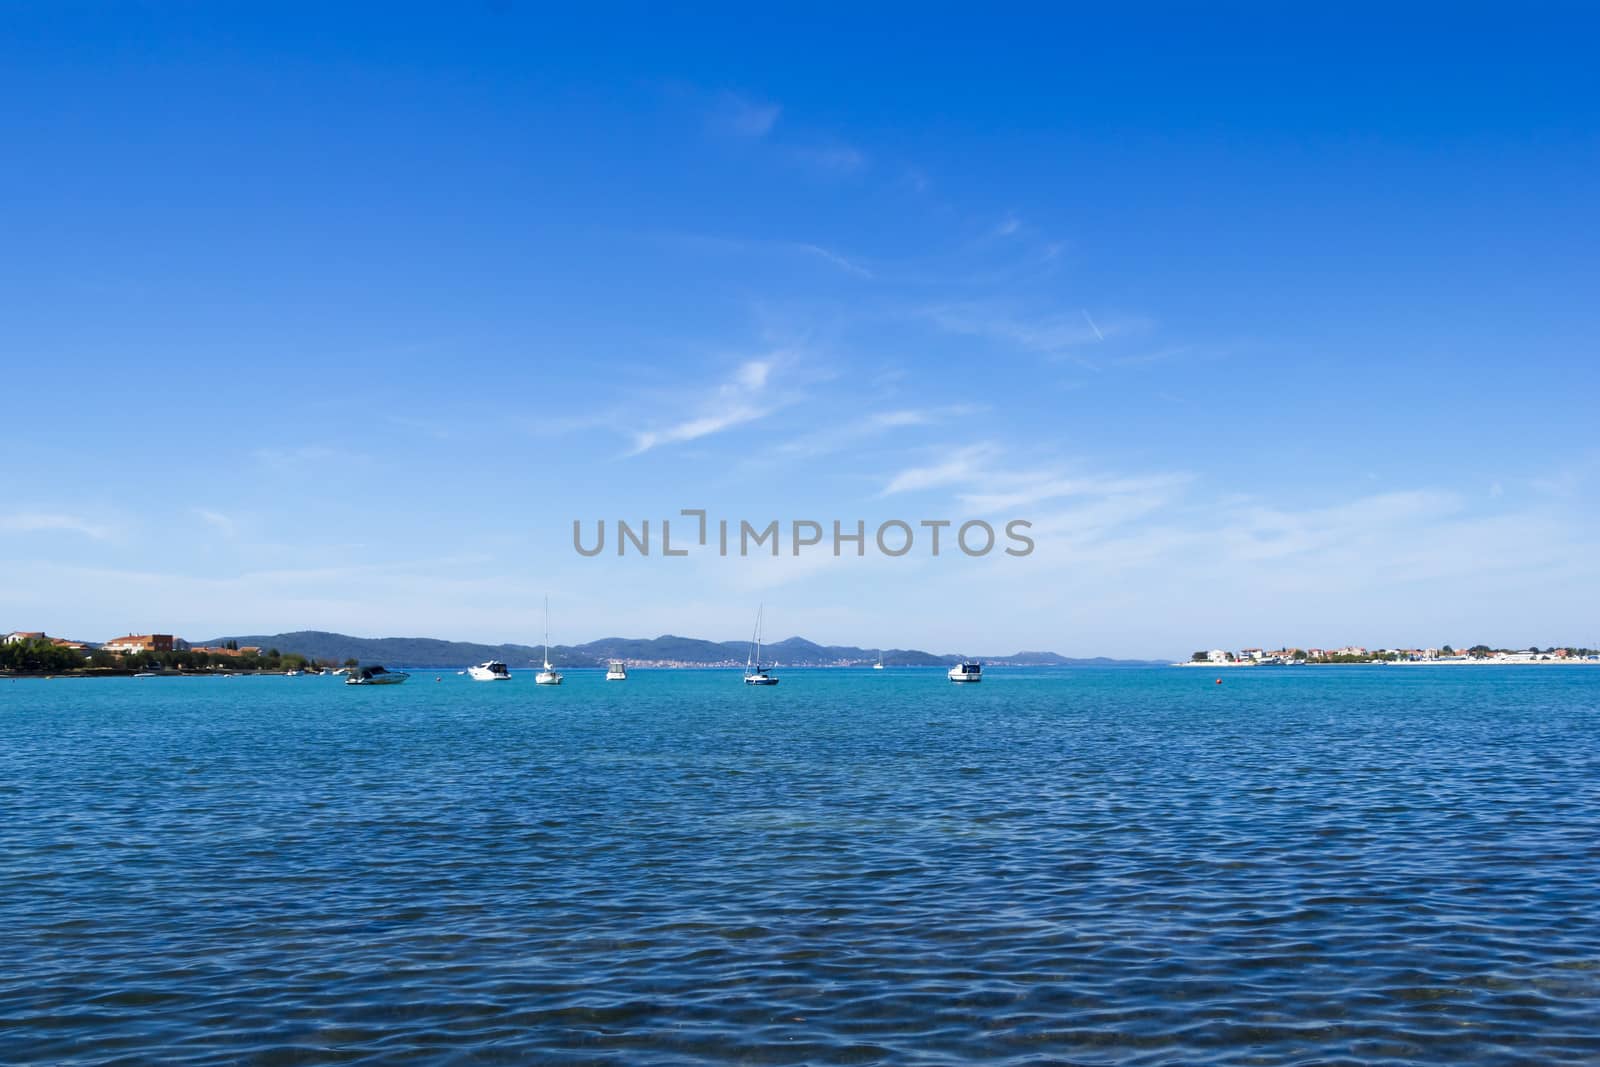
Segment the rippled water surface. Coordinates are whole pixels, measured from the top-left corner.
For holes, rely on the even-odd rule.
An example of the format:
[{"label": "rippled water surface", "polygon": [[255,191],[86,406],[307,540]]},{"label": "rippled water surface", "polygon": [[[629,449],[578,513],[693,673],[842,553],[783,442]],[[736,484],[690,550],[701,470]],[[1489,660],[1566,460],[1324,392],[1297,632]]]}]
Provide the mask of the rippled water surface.
[{"label": "rippled water surface", "polygon": [[624,684],[574,670],[559,689],[418,673],[405,687],[356,689],[317,677],[0,682],[0,1061],[40,1063],[1069,1063],[1600,1062],[1600,668],[1355,668],[1233,670],[1222,685],[1197,669],[996,671],[979,687],[953,687],[934,671],[787,671],[776,689],[744,688],[734,672],[637,672]]}]

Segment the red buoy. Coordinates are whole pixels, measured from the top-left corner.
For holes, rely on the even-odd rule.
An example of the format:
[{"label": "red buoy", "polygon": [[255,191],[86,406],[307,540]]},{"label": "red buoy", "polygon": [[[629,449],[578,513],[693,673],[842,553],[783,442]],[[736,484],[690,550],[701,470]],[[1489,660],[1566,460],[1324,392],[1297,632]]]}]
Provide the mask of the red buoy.
[{"label": "red buoy", "polygon": [[1222,684],[1222,680],[1221,678],[1217,678],[1215,684],[1219,684],[1218,685]]}]

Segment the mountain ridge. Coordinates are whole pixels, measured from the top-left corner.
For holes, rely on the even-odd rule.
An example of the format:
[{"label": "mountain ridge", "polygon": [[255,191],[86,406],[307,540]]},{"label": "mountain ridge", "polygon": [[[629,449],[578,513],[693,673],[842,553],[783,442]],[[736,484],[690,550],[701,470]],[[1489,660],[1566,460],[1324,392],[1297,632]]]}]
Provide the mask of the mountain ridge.
[{"label": "mountain ridge", "polygon": [[[542,646],[511,643],[489,644],[420,637],[359,637],[328,631],[305,630],[268,635],[233,635],[214,638],[202,643],[213,647],[231,641],[338,663],[353,658],[365,664],[437,668],[460,668],[476,662],[496,659],[516,668],[542,661]],[[641,665],[702,666],[742,664],[747,656],[748,640],[717,641],[667,634],[652,638],[608,637],[576,645],[551,645],[551,660],[563,667],[600,667],[613,657]],[[763,645],[763,659],[785,666],[835,666],[864,665],[877,662],[880,651],[887,666],[939,666],[960,662],[962,655],[937,654],[915,649],[866,649],[855,646],[823,645],[797,636]],[[1007,656],[978,657],[987,665],[1005,666],[1135,665],[1165,661],[1111,659],[1106,657],[1070,658],[1051,652],[1020,652]]]}]

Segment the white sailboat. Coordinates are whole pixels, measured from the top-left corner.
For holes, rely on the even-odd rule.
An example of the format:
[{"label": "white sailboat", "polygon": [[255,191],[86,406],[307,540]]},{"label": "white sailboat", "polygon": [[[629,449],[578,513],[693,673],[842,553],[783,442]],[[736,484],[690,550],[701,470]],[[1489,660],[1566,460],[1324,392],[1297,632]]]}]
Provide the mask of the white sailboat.
[{"label": "white sailboat", "polygon": [[877,662],[873,667],[874,670],[884,670],[885,668],[883,661],[882,649],[880,650]]},{"label": "white sailboat", "polygon": [[761,643],[763,607],[758,607],[758,614],[750,651],[747,656],[747,666],[743,681],[748,685],[776,685],[780,680],[770,675],[761,665]]},{"label": "white sailboat", "polygon": [[548,609],[548,595],[545,599],[545,618],[543,668],[535,677],[536,684],[543,685],[559,685],[562,681],[562,675],[554,670],[549,659],[549,648],[548,625],[549,614]]}]

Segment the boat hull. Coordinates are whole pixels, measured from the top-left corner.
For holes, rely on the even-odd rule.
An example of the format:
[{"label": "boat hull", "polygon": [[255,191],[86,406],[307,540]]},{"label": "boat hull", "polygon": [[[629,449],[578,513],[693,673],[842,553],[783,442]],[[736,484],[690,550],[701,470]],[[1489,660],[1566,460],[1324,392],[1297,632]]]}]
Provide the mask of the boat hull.
[{"label": "boat hull", "polygon": [[396,685],[404,683],[410,675],[403,672],[390,672],[380,676],[372,678],[351,677],[346,679],[345,685]]},{"label": "boat hull", "polygon": [[539,685],[560,685],[562,682],[562,676],[558,673],[551,671],[542,671],[535,677],[535,683]]},{"label": "boat hull", "polygon": [[485,668],[475,666],[470,668],[467,673],[475,681],[507,681],[512,679],[510,673],[497,673]]},{"label": "boat hull", "polygon": [[761,675],[754,675],[745,677],[744,681],[746,685],[760,686],[777,685],[780,679],[763,674]]}]

